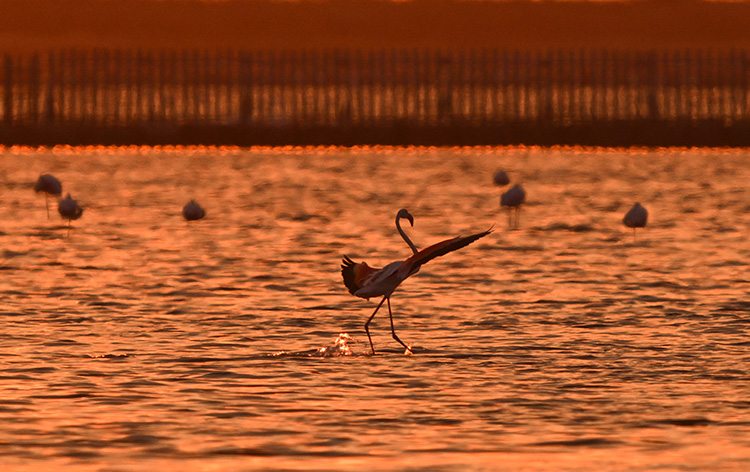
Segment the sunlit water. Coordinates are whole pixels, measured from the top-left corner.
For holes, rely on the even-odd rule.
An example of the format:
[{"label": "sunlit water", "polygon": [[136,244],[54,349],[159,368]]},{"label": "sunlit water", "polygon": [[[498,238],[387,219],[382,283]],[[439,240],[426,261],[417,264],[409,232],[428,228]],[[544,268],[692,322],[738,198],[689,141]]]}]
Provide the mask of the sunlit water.
[{"label": "sunlit water", "polygon": [[[5,150],[0,156],[1,219],[0,238],[0,468],[4,470],[147,471],[186,470],[749,470],[750,460],[750,169],[746,151],[605,151],[518,149],[314,149],[310,150],[162,149]],[[411,254],[393,227],[395,212],[404,206],[416,217],[410,233],[418,246],[495,227],[491,235],[459,251],[430,262],[398,289],[392,300],[397,333],[415,349],[410,356],[392,339],[386,310],[370,325],[378,355],[371,356],[363,324],[378,302],[349,296],[339,276],[342,254],[378,267]],[[47,220],[44,197],[32,191],[37,176],[54,173],[86,210],[69,232],[55,211]],[[491,175],[501,167],[528,192],[518,231],[510,231]],[[624,213],[638,200],[649,210],[649,226],[635,235],[621,224]],[[186,223],[180,209],[193,197],[208,211],[205,220]]]}]

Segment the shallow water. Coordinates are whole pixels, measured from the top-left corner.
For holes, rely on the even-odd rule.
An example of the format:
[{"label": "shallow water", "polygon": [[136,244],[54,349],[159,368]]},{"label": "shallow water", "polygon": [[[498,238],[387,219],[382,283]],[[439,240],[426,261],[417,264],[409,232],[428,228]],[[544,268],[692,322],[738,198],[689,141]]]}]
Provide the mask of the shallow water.
[{"label": "shallow water", "polygon": [[[750,190],[747,151],[521,149],[57,149],[51,150],[5,149],[0,156],[2,215],[0,259],[0,464],[3,470],[143,471],[148,470],[747,470],[750,466]],[[343,254],[378,267],[411,253],[392,226],[396,211],[404,206],[415,216],[415,226],[407,230],[418,246],[495,227],[491,235],[459,251],[432,261],[394,293],[392,304],[399,337],[415,347],[410,357],[391,339],[387,311],[378,314],[370,327],[378,354],[371,357],[363,324],[379,300],[364,301],[347,294],[338,268]],[[48,221],[44,198],[31,190],[39,173],[53,172],[86,210],[70,231],[55,212]],[[491,176],[500,167],[528,190],[519,229],[511,232]],[[635,234],[620,224],[624,213],[638,200],[649,210],[649,226]],[[208,211],[205,220],[185,223],[180,208],[193,197]],[[353,337],[342,352],[323,351],[341,332]]]}]

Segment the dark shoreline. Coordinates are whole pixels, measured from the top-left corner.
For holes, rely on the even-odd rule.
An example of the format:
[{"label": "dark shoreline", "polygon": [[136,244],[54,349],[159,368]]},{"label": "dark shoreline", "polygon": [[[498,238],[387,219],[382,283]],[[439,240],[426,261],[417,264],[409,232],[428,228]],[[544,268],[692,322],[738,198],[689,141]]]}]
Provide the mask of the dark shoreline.
[{"label": "dark shoreline", "polygon": [[370,126],[288,126],[282,127],[223,125],[170,125],[98,126],[69,124],[56,126],[0,126],[0,144],[7,146],[104,145],[152,145],[315,146],[333,145],[338,146],[376,145],[417,146],[571,145],[613,147],[750,147],[750,121],[728,123],[722,120],[680,121],[641,120],[636,122],[604,122],[575,125],[552,125],[533,122],[519,122],[494,125],[480,125],[469,123],[452,123],[448,125],[413,125],[398,123]]}]

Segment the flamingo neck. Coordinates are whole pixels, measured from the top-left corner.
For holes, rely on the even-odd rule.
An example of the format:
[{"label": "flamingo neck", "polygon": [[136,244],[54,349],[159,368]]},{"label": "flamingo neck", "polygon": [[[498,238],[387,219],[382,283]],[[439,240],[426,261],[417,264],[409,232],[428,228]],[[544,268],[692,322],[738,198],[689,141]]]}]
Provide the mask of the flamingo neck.
[{"label": "flamingo neck", "polygon": [[398,216],[396,219],[396,226],[399,233],[404,240],[409,246],[415,255],[419,251],[401,227],[400,223],[400,219]]}]

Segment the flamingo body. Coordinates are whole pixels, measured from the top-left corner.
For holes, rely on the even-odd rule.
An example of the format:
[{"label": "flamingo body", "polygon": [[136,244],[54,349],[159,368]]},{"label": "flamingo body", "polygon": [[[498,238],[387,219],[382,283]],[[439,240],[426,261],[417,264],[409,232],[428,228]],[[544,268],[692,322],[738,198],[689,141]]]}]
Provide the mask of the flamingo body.
[{"label": "flamingo body", "polygon": [[633,228],[641,228],[646,226],[647,221],[648,217],[648,213],[646,209],[639,203],[635,203],[633,207],[626,213],[623,219],[623,223],[626,227]]},{"label": "flamingo body", "polygon": [[500,186],[504,186],[508,184],[509,184],[510,180],[507,174],[504,170],[497,170],[493,176],[493,181],[496,185]]},{"label": "flamingo body", "polygon": [[42,174],[38,179],[35,185],[34,190],[36,193],[43,192],[50,195],[57,196],[61,196],[62,192],[62,185],[60,181],[52,175],[48,174]]},{"label": "flamingo body", "polygon": [[83,208],[78,205],[77,201],[72,198],[68,192],[67,197],[59,201],[58,207],[58,211],[61,217],[68,220],[68,231],[67,233],[69,237],[70,231],[70,225],[72,220],[76,220],[81,217],[83,212]]},{"label": "flamingo body", "polygon": [[46,206],[48,219],[50,218],[49,211],[49,199],[50,195],[60,197],[62,193],[62,185],[59,180],[50,174],[42,174],[38,179],[34,186],[34,190],[36,193],[43,192],[45,193]]},{"label": "flamingo body", "polygon": [[183,211],[183,217],[188,221],[192,221],[202,219],[205,215],[205,211],[198,203],[192,200],[184,206]]},{"label": "flamingo body", "polygon": [[633,235],[635,240],[637,238],[636,233],[636,228],[642,228],[646,226],[648,217],[648,213],[646,209],[638,203],[635,203],[633,207],[626,213],[623,219],[623,224],[629,228],[633,228]]},{"label": "flamingo body", "polygon": [[[526,193],[519,183],[517,184],[502,194],[500,202],[501,206],[509,208],[509,227],[512,229],[517,229],[519,225],[520,213],[521,206],[525,201]],[[513,214],[515,211],[515,221],[513,221]]]},{"label": "flamingo body", "polygon": [[345,255],[342,265],[342,273],[345,284],[351,294],[361,298],[367,299],[378,296],[390,296],[406,277],[401,277],[399,270],[404,261],[396,261],[391,263],[380,269],[372,268],[365,262],[359,263],[355,263]]},{"label": "flamingo body", "polygon": [[70,221],[79,219],[82,215],[84,209],[78,205],[77,201],[72,198],[70,194],[67,194],[66,198],[61,200],[58,205],[58,210],[61,217]]},{"label": "flamingo body", "polygon": [[518,207],[524,203],[526,195],[525,190],[519,185],[521,184],[517,184],[501,195],[501,206],[512,207]]},{"label": "flamingo body", "polygon": [[398,230],[415,253],[403,261],[392,262],[380,269],[371,267],[365,262],[355,262],[345,255],[342,261],[341,271],[345,286],[352,295],[366,299],[379,296],[384,297],[365,324],[365,329],[374,355],[375,351],[369,332],[369,324],[384,302],[388,302],[389,314],[393,338],[410,352],[410,348],[399,339],[395,332],[390,304],[390,297],[397,287],[405,280],[419,271],[421,266],[433,259],[464,247],[489,234],[492,229],[465,237],[460,236],[439,242],[421,250],[417,250],[401,229],[399,223],[399,218],[406,218],[413,222],[411,215],[406,210],[402,210],[397,214],[396,223]]}]

